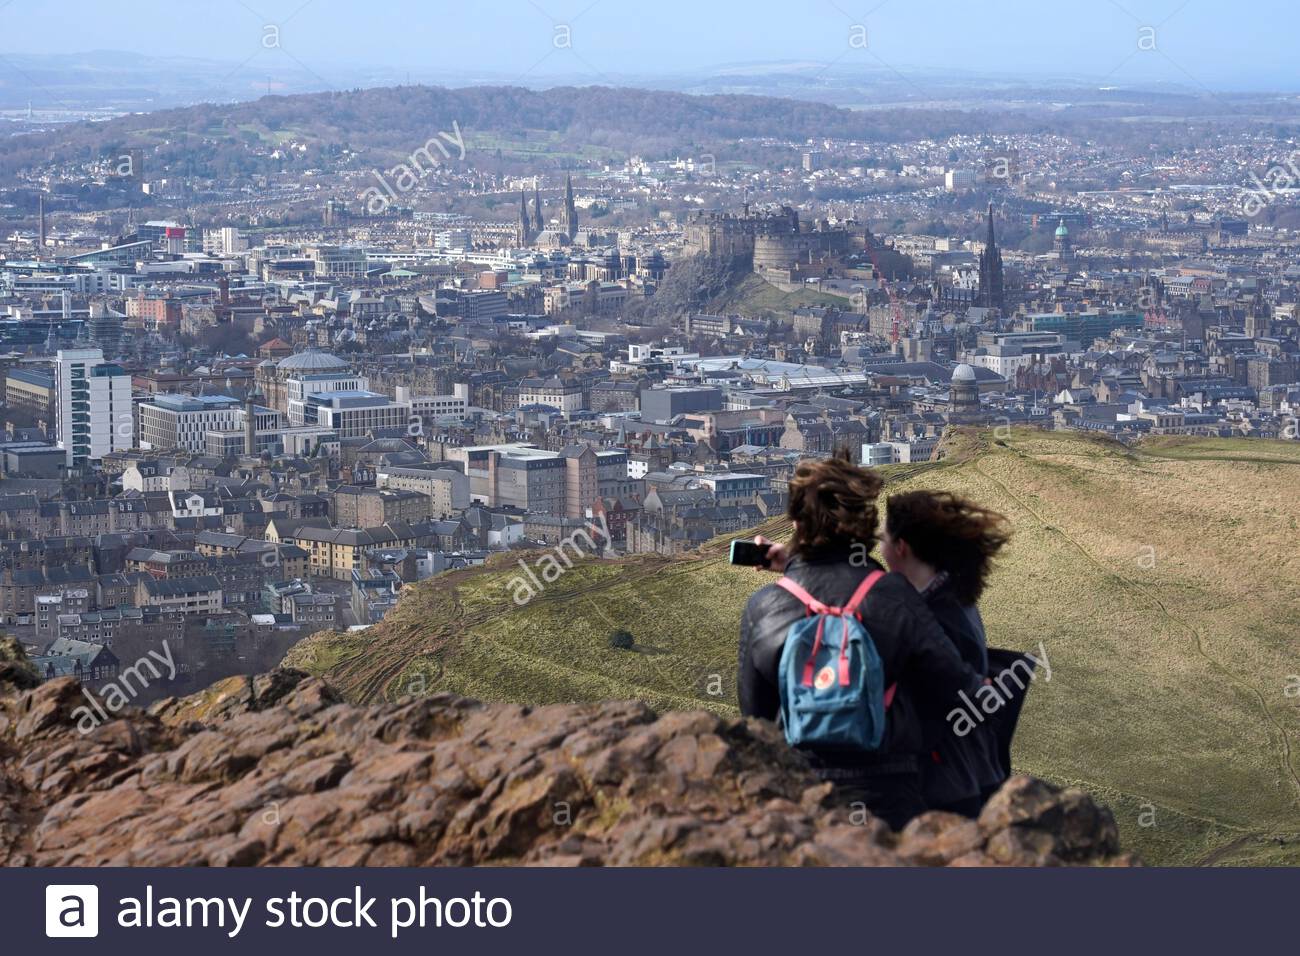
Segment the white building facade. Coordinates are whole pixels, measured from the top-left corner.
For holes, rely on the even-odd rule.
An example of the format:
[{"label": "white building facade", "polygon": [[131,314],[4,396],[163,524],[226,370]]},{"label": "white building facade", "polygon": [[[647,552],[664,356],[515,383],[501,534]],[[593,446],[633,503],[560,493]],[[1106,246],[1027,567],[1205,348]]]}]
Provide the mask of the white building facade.
[{"label": "white building facade", "polygon": [[206,436],[209,431],[229,431],[242,429],[245,416],[238,400],[225,396],[158,395],[151,401],[139,405],[140,447],[146,450],[180,449],[199,454],[206,453]]},{"label": "white building facade", "polygon": [[58,350],[55,363],[56,406],[55,417],[58,446],[66,451],[69,467],[76,467],[98,460],[111,453],[130,449],[134,443],[134,422],[131,391],[131,377],[119,366],[105,362],[101,348]]}]

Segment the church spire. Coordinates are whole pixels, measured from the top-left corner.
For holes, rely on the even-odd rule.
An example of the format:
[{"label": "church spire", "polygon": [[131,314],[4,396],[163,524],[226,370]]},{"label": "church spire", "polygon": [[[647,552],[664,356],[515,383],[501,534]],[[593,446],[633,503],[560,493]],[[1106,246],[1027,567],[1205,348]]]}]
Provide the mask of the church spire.
[{"label": "church spire", "polygon": [[993,204],[990,200],[987,209],[987,230],[985,246],[979,257],[979,289],[977,303],[983,307],[1000,309],[1004,308],[1004,280],[1002,258],[996,244],[993,216]]},{"label": "church spire", "polygon": [[518,221],[516,228],[516,246],[526,246],[533,240],[533,231],[528,209],[525,191],[521,187]]},{"label": "church spire", "polygon": [[578,227],[578,222],[572,184],[571,175],[566,174],[564,206],[562,217],[561,228],[571,241],[576,238]]},{"label": "church spire", "polygon": [[534,181],[534,195],[533,199],[534,217],[534,224],[535,230],[539,233],[544,230],[546,226],[543,214],[543,209],[538,186],[536,178]]}]

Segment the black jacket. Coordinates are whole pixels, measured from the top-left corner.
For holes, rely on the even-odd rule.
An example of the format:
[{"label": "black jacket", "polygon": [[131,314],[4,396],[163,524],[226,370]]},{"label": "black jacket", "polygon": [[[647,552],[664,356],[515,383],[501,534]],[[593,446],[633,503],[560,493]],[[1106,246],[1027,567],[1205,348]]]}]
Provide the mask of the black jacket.
[{"label": "black jacket", "polygon": [[[874,585],[862,607],[862,620],[881,657],[886,686],[897,682],[899,688],[888,712],[880,756],[920,757],[925,743],[918,706],[932,712],[948,711],[957,703],[960,690],[973,694],[983,679],[965,664],[912,585],[899,574],[888,574]],[[779,714],[778,665],[789,627],[806,613],[800,601],[773,583],[762,588],[749,598],[742,618],[739,656],[738,691],[742,714],[775,720]],[[881,567],[871,559],[853,561],[847,552],[808,559],[799,557],[791,559],[785,573],[824,603],[839,606],[848,601],[865,576]],[[840,766],[873,762],[858,756],[819,755],[825,765]]]},{"label": "black jacket", "polygon": [[[999,785],[1005,778],[989,724],[982,723],[964,737],[957,736],[947,718],[955,702],[941,712],[927,712],[922,716],[931,759],[922,761],[924,782],[922,791],[929,806],[945,806],[978,796],[981,792]],[[983,624],[977,608],[962,604],[945,581],[940,580],[921,594],[927,605],[966,664],[983,677],[988,671],[988,655]]]}]

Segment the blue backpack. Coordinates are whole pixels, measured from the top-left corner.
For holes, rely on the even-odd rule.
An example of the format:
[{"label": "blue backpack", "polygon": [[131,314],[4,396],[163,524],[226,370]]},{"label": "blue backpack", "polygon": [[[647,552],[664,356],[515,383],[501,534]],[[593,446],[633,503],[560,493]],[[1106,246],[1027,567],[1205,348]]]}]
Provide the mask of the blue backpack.
[{"label": "blue backpack", "polygon": [[821,750],[878,750],[884,733],[885,714],[894,697],[895,685],[885,688],[882,663],[877,648],[862,623],[859,608],[874,584],[885,574],[877,569],[866,577],[843,608],[824,605],[787,576],[775,582],[803,604],[808,615],[790,626],[779,663],[778,678],[782,724],[787,741],[792,745]]}]

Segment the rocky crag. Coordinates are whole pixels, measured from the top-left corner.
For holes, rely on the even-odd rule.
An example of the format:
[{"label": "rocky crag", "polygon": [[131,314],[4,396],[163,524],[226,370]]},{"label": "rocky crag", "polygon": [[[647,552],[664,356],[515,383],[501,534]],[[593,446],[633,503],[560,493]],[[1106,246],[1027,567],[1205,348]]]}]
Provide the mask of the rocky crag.
[{"label": "rocky crag", "polygon": [[1112,815],[1079,790],[1061,790],[1029,777],[1015,777],[993,798],[977,822],[938,812],[921,816],[899,834],[854,807],[840,807],[771,725],[690,711],[657,715],[639,701],[545,706],[489,705],[448,695],[374,707],[345,704],[325,682],[294,670],[226,680],[191,698],[163,700],[148,711],[127,711],[83,735],[72,712],[87,702],[80,685],[66,678],[39,684],[20,660],[0,664],[0,862],[9,865],[971,865],[1125,864]]}]

